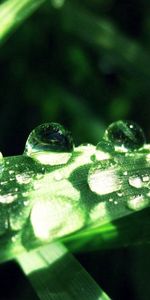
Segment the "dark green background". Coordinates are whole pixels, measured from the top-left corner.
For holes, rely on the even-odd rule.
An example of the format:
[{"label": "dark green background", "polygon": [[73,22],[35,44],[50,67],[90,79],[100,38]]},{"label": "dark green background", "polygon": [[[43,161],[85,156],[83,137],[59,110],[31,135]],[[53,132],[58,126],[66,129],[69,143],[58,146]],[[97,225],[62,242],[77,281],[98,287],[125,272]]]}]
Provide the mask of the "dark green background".
[{"label": "dark green background", "polygon": [[[85,142],[91,142],[95,144],[101,139],[104,130],[108,124],[119,119],[130,119],[135,121],[143,127],[148,141],[150,140],[150,124],[149,120],[150,112],[149,96],[150,86],[150,5],[148,0],[119,0],[88,0],[76,1],[70,0],[60,9],[54,8],[49,0],[13,34],[2,46],[0,50],[0,145],[3,156],[22,154],[27,136],[31,130],[39,124],[50,121],[58,122],[69,128],[72,132],[76,145]],[[75,255],[101,286],[115,300],[125,299],[150,300],[149,269],[150,265],[149,258],[149,244],[132,248],[101,251],[93,253]],[[36,299],[26,280],[14,263],[3,265],[0,269],[1,295],[0,299],[28,299],[30,294],[32,299]]]}]

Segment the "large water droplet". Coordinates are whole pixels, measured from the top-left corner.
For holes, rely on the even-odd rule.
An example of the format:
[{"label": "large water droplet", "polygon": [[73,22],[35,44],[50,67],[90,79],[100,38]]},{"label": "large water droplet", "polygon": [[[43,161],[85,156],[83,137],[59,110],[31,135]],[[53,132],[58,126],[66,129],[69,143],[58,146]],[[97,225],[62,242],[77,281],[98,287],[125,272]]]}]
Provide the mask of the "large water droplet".
[{"label": "large water droplet", "polygon": [[69,131],[67,131],[64,127],[59,124],[55,123],[46,123],[37,127],[32,131],[27,140],[24,154],[25,154],[37,160],[41,163],[47,165],[57,165],[66,164],[70,158],[72,154],[73,148],[73,140],[71,135]]},{"label": "large water droplet", "polygon": [[138,196],[134,196],[129,199],[127,205],[128,203],[128,207],[133,210],[137,211],[142,209],[148,206],[149,204],[149,200],[147,196],[141,195],[136,195]]},{"label": "large water droplet", "polygon": [[132,151],[138,149],[144,145],[145,141],[145,136],[140,126],[135,123],[131,121],[121,121],[121,120],[111,124],[105,132],[104,137],[107,141],[109,141],[113,143],[115,147],[115,150],[119,152],[123,152]]},{"label": "large water droplet", "polygon": [[100,163],[96,162],[97,163],[93,164],[89,171],[88,178],[88,182],[90,189],[94,192],[99,195],[104,195],[115,192],[121,189],[122,182],[120,177],[118,173],[118,169],[115,163],[111,160],[102,160]]}]

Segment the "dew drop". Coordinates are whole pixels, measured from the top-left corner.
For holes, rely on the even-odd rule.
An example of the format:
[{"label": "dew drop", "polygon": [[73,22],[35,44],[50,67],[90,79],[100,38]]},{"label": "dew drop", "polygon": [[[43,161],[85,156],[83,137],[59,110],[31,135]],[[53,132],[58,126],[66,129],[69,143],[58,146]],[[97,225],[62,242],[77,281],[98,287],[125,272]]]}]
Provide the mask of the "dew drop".
[{"label": "dew drop", "polygon": [[15,173],[14,170],[9,170],[9,174],[11,175]]},{"label": "dew drop", "polygon": [[11,239],[11,240],[14,244],[17,240],[17,237],[15,236],[14,235]]},{"label": "dew drop", "polygon": [[55,123],[47,123],[40,125],[33,130],[30,134],[27,140],[25,148],[24,154],[29,156],[35,159],[41,163],[47,165],[57,165],[66,164],[71,157],[72,156],[73,148],[73,140],[70,132],[64,128],[64,127],[59,124]]},{"label": "dew drop", "polygon": [[104,160],[99,163],[93,164],[91,167],[89,171],[88,178],[88,182],[90,189],[94,192],[99,195],[104,195],[115,192],[121,189],[122,182],[119,175],[118,174],[118,170],[116,164],[110,160]]},{"label": "dew drop", "polygon": [[29,192],[27,191],[25,192],[23,192],[22,195],[24,197],[28,197],[29,196]]},{"label": "dew drop", "polygon": [[150,179],[149,175],[144,175],[142,178],[143,183],[144,182],[148,182]]},{"label": "dew drop", "polygon": [[61,173],[59,172],[58,172],[54,174],[54,179],[57,181],[61,181],[63,178]]},{"label": "dew drop", "polygon": [[132,151],[140,148],[144,145],[145,141],[145,136],[143,132],[143,131],[139,125],[131,121],[120,121],[122,120],[115,122],[110,125],[105,132],[104,137],[104,139],[108,141],[113,143],[115,147],[115,150],[119,152],[123,152]]},{"label": "dew drop", "polygon": [[118,197],[122,197],[123,195],[123,193],[122,192],[118,192],[117,195]]},{"label": "dew drop", "polygon": [[127,176],[129,174],[127,173],[129,172],[125,171],[124,170],[123,175]]},{"label": "dew drop", "polygon": [[113,154],[115,150],[113,144],[107,141],[103,140],[101,141],[97,144],[96,149],[95,156],[96,160],[102,160],[109,159],[111,158],[111,154]]},{"label": "dew drop", "polygon": [[134,176],[133,176],[129,178],[129,182],[130,186],[132,186],[136,188],[142,188],[143,184],[143,183],[140,177]]},{"label": "dew drop", "polygon": [[9,194],[1,195],[0,196],[0,203],[7,204],[9,204],[13,202],[17,199],[17,195],[15,194],[7,193]]},{"label": "dew drop", "polygon": [[32,179],[31,174],[21,173],[23,174],[18,174],[16,175],[16,179],[19,185],[20,184],[29,184],[30,183]]},{"label": "dew drop", "polygon": [[129,208],[136,211],[140,210],[148,206],[149,205],[149,201],[148,197],[147,197],[143,195],[136,195],[138,196],[131,197],[128,201],[127,203]]}]

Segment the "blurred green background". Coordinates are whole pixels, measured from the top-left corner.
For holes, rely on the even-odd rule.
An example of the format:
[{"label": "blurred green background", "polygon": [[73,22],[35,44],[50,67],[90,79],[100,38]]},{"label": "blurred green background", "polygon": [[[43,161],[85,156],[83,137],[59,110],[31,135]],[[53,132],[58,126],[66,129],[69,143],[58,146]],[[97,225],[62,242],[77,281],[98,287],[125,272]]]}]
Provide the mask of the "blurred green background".
[{"label": "blurred green background", "polygon": [[[106,126],[117,119],[130,119],[135,121],[143,127],[148,141],[150,140],[150,124],[149,120],[150,112],[149,96],[150,86],[150,3],[146,0],[119,0],[67,0],[49,0],[42,6],[11,35],[1,47],[0,52],[0,148],[4,156],[22,154],[27,136],[34,127],[48,121],[60,122],[71,130],[76,145],[87,142],[96,144],[101,138]],[[150,300],[150,290],[149,279],[150,275],[149,244],[130,248],[118,249],[80,254],[75,254],[81,263],[109,295],[116,300],[125,299]],[[3,265],[0,269],[0,278],[3,286],[0,299],[23,299],[20,288],[24,282],[23,275],[17,268],[15,263]],[[10,288],[6,291],[7,273],[16,275],[10,278]],[[25,300],[32,291],[26,287]]]}]

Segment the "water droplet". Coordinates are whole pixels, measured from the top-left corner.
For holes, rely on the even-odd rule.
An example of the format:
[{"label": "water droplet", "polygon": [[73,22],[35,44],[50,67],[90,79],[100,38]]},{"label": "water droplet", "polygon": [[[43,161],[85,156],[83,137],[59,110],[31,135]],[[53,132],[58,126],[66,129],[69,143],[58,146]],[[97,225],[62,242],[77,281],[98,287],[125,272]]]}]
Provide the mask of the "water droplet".
[{"label": "water droplet", "polygon": [[124,170],[123,175],[127,176],[129,174],[127,173],[129,172],[125,171]]},{"label": "water droplet", "polygon": [[68,131],[62,126],[56,123],[46,123],[37,127],[32,131],[27,140],[24,154],[25,154],[37,160],[41,163],[47,165],[57,165],[66,164],[71,157],[72,156],[73,148],[73,140],[71,135],[69,131]]},{"label": "water droplet", "polygon": [[129,178],[129,182],[130,186],[132,186],[136,188],[142,188],[143,184],[143,183],[140,177],[134,176],[133,176]]},{"label": "water droplet", "polygon": [[9,170],[9,174],[11,175],[15,173],[14,170]]},{"label": "water droplet", "polygon": [[32,179],[31,174],[21,173],[23,174],[18,174],[16,175],[16,179],[19,184],[29,184],[30,183]]},{"label": "water droplet", "polygon": [[57,181],[59,181],[63,179],[62,174],[59,172],[58,172],[54,174],[54,179]]},{"label": "water droplet", "polygon": [[103,140],[97,144],[96,149],[95,156],[96,160],[102,160],[109,159],[111,158],[111,154],[114,153],[115,150],[113,144],[107,141]]},{"label": "water droplet", "polygon": [[113,199],[111,198],[109,198],[109,202],[113,202]]},{"label": "water droplet", "polygon": [[28,206],[29,202],[28,200],[27,200],[23,202],[24,206]]},{"label": "water droplet", "polygon": [[115,150],[119,152],[123,152],[132,151],[138,149],[144,145],[145,141],[145,136],[142,129],[135,123],[131,121],[121,121],[121,120],[111,124],[105,132],[104,137],[104,139],[108,141],[113,143],[115,147]]},{"label": "water droplet", "polygon": [[36,176],[36,180],[37,178],[38,180],[42,178],[43,178],[43,174],[38,173]]},{"label": "water droplet", "polygon": [[27,192],[23,192],[22,195],[24,197],[28,197],[29,196],[29,192],[25,191]]},{"label": "water droplet", "polygon": [[17,195],[15,194],[7,193],[9,194],[1,195],[0,196],[0,203],[7,204],[9,204],[13,202],[17,199]]},{"label": "water droplet", "polygon": [[148,206],[149,205],[149,201],[148,197],[147,197],[143,195],[139,195],[132,197],[128,200],[128,204],[127,202],[129,208],[136,211],[140,210]]},{"label": "water droplet", "polygon": [[118,169],[115,163],[110,160],[104,160],[99,163],[98,162],[92,165],[92,166],[89,171],[88,178],[88,182],[90,189],[94,192],[99,195],[105,195],[120,190],[122,183],[120,176],[118,174]]},{"label": "water droplet", "polygon": [[17,241],[17,237],[15,236],[14,235],[11,239],[13,243]]},{"label": "water droplet", "polygon": [[142,181],[144,182],[148,182],[150,179],[149,175],[145,175],[143,176],[142,177]]}]

